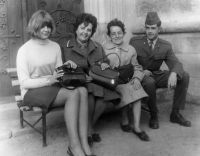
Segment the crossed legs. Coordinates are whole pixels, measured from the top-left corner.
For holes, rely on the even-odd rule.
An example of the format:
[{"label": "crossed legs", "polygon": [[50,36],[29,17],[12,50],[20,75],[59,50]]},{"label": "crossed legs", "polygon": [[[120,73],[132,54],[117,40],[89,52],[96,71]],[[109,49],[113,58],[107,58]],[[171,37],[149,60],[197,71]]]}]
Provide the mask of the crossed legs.
[{"label": "crossed legs", "polygon": [[92,153],[87,141],[88,120],[88,104],[87,91],[85,88],[81,87],[80,88],[73,90],[69,90],[62,88],[59,92],[56,98],[53,102],[51,106],[52,107],[57,107],[65,105],[64,112],[64,116],[69,137],[69,146],[72,152],[75,156],[80,156],[91,155]]}]

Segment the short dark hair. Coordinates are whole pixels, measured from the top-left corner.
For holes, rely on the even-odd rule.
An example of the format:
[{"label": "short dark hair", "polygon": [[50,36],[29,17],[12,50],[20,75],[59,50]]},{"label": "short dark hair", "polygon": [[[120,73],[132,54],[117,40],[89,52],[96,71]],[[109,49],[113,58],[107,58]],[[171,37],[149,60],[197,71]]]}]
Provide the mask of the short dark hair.
[{"label": "short dark hair", "polygon": [[28,30],[28,34],[30,38],[38,38],[39,36],[39,32],[42,27],[46,26],[51,28],[51,34],[53,34],[54,33],[56,29],[55,26],[54,21],[50,15],[50,14],[43,10],[38,10],[38,11],[34,13],[30,19],[27,30]]},{"label": "short dark hair", "polygon": [[115,26],[119,26],[122,30],[125,35],[126,31],[125,33],[125,27],[124,23],[116,18],[112,20],[107,24],[107,35],[110,36],[110,27]]},{"label": "short dark hair", "polygon": [[96,31],[97,25],[97,18],[91,14],[87,13],[83,13],[81,14],[78,16],[77,15],[76,21],[74,25],[74,33],[76,36],[76,32],[80,24],[81,25],[83,23],[85,24],[83,25],[87,25],[86,26],[91,23],[92,25],[92,29],[91,38]]}]

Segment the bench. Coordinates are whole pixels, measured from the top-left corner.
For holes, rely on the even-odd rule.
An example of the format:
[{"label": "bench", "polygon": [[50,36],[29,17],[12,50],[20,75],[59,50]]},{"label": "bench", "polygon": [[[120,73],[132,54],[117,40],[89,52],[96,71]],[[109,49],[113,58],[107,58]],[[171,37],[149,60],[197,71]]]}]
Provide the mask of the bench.
[{"label": "bench", "polygon": [[[15,96],[15,100],[19,109],[20,115],[20,124],[21,128],[24,128],[24,123],[25,123],[35,130],[37,132],[41,134],[42,136],[43,143],[43,147],[45,147],[47,146],[46,135],[46,115],[50,112],[59,110],[63,109],[62,107],[60,108],[54,108],[50,110],[49,111],[48,113],[46,113],[39,107],[30,107],[25,104],[22,99],[21,95],[20,86],[17,74],[17,69],[15,68],[8,68],[7,71],[11,80],[11,82],[14,92]],[[24,117],[24,112],[30,112],[30,111],[41,114],[41,117],[40,117],[33,123],[28,122]],[[39,130],[39,128],[36,128],[36,126],[39,121],[42,121],[42,130]]]}]

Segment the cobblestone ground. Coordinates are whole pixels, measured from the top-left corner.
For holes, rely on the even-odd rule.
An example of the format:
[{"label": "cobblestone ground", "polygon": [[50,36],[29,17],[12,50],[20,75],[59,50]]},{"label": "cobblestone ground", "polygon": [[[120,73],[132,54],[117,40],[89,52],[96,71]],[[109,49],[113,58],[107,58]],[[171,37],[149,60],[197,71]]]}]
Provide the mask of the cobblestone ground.
[{"label": "cobblestone ground", "polygon": [[[95,143],[92,148],[95,154],[99,156],[200,156],[200,106],[193,105],[188,103],[186,106],[186,110],[182,112],[183,116],[190,120],[192,123],[192,127],[188,128],[173,124],[169,122],[169,116],[171,108],[171,104],[167,102],[159,105],[159,118],[160,128],[156,130],[150,129],[148,126],[149,115],[146,111],[142,111],[141,127],[149,136],[151,140],[148,142],[143,142],[138,139],[134,134],[122,132],[119,125],[120,120],[120,116],[119,112],[104,114],[97,123],[95,128],[98,133],[100,133],[102,140],[100,143]],[[9,139],[0,141],[0,155],[3,156],[67,156],[68,138],[66,130],[64,123],[47,131],[47,139],[48,147],[42,147],[42,141],[40,135],[36,133],[32,133]]]}]

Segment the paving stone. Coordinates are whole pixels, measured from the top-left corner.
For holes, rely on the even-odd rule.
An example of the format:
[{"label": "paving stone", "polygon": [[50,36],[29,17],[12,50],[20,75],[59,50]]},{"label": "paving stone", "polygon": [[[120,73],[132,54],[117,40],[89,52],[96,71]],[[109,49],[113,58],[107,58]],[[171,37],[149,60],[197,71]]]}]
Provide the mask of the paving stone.
[{"label": "paving stone", "polygon": [[12,136],[12,130],[11,132],[8,128],[4,127],[2,128],[0,128],[0,141],[3,140],[10,139]]}]

